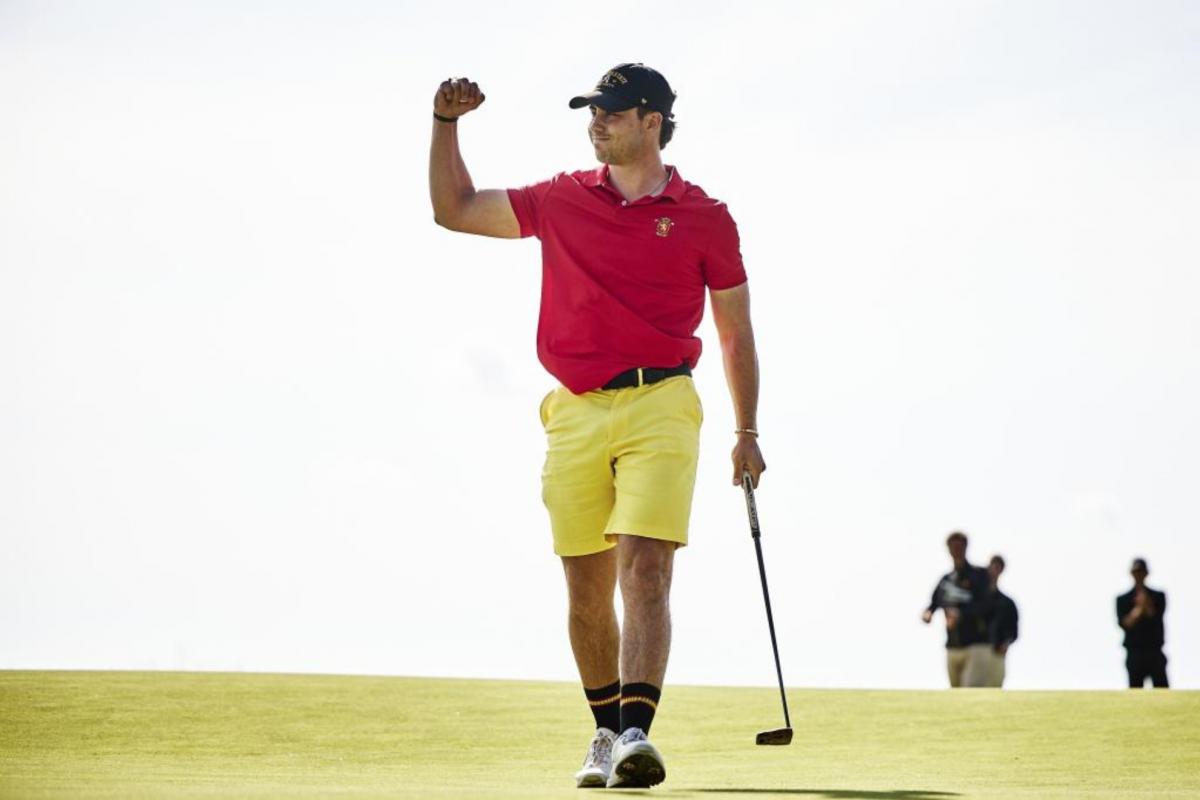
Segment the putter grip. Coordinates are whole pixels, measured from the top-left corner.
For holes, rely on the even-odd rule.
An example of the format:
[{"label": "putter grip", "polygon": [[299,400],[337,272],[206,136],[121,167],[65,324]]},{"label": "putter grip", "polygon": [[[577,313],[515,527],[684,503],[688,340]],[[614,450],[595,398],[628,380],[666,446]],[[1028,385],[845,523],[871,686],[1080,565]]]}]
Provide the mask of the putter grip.
[{"label": "putter grip", "polygon": [[756,504],[753,492],[752,478],[748,471],[744,471],[742,475],[742,483],[745,495],[747,510],[752,538],[759,539],[761,535],[758,519]]}]

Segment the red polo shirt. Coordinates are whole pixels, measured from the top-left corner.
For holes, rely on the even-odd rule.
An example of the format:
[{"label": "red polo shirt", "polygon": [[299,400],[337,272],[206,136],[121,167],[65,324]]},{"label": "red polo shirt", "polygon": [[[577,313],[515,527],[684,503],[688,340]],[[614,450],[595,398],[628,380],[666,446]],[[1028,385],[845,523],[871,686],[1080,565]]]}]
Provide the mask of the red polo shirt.
[{"label": "red polo shirt", "polygon": [[610,183],[607,164],[595,170],[559,174],[549,180],[507,192],[523,237],[537,236],[542,242],[543,278],[537,345],[540,362],[576,395],[598,388],[619,373],[634,367],[672,367],[685,361],[694,369],[701,353],[701,341],[694,334],[703,316],[706,287],[720,291],[746,282],[736,225],[725,205],[683,179],[675,168],[662,194],[627,202]]}]

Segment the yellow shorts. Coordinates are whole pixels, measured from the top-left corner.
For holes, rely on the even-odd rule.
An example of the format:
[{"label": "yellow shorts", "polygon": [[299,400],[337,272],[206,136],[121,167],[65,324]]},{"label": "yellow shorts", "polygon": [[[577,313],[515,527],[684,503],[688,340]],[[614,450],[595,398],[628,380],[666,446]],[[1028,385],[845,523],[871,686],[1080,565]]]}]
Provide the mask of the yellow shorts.
[{"label": "yellow shorts", "polygon": [[555,553],[561,556],[583,556],[613,548],[617,535],[628,534],[686,544],[698,458],[699,434],[704,412],[690,376],[675,376],[651,385],[611,390],[594,390],[578,396],[561,386],[544,397],[539,413],[549,441],[543,473],[543,501],[550,513]]}]

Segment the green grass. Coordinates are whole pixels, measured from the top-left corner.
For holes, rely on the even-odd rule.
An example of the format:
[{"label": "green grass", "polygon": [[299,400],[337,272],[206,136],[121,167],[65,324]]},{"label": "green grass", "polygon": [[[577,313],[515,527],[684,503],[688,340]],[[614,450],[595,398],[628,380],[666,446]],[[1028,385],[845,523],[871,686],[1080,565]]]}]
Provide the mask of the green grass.
[{"label": "green grass", "polygon": [[[571,780],[590,735],[590,718],[577,685],[552,683],[247,674],[0,672],[0,798],[509,798],[516,800],[580,797]],[[978,690],[932,692],[791,690],[796,736],[791,747],[755,747],[754,732],[782,724],[776,690],[668,687],[653,734],[668,763],[668,781],[653,790],[620,792],[669,798],[831,798],[871,800],[973,800],[985,798],[1200,798],[1200,692],[1006,692]]]}]

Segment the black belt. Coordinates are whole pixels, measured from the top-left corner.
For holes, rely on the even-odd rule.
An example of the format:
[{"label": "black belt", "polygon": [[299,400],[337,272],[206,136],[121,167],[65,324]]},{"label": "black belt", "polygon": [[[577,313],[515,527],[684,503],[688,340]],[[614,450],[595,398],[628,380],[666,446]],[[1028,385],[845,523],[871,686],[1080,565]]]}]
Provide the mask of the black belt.
[{"label": "black belt", "polygon": [[678,366],[670,368],[633,368],[620,373],[603,385],[601,389],[620,389],[652,384],[659,382],[667,378],[682,375],[691,375],[691,367],[685,362]]}]

